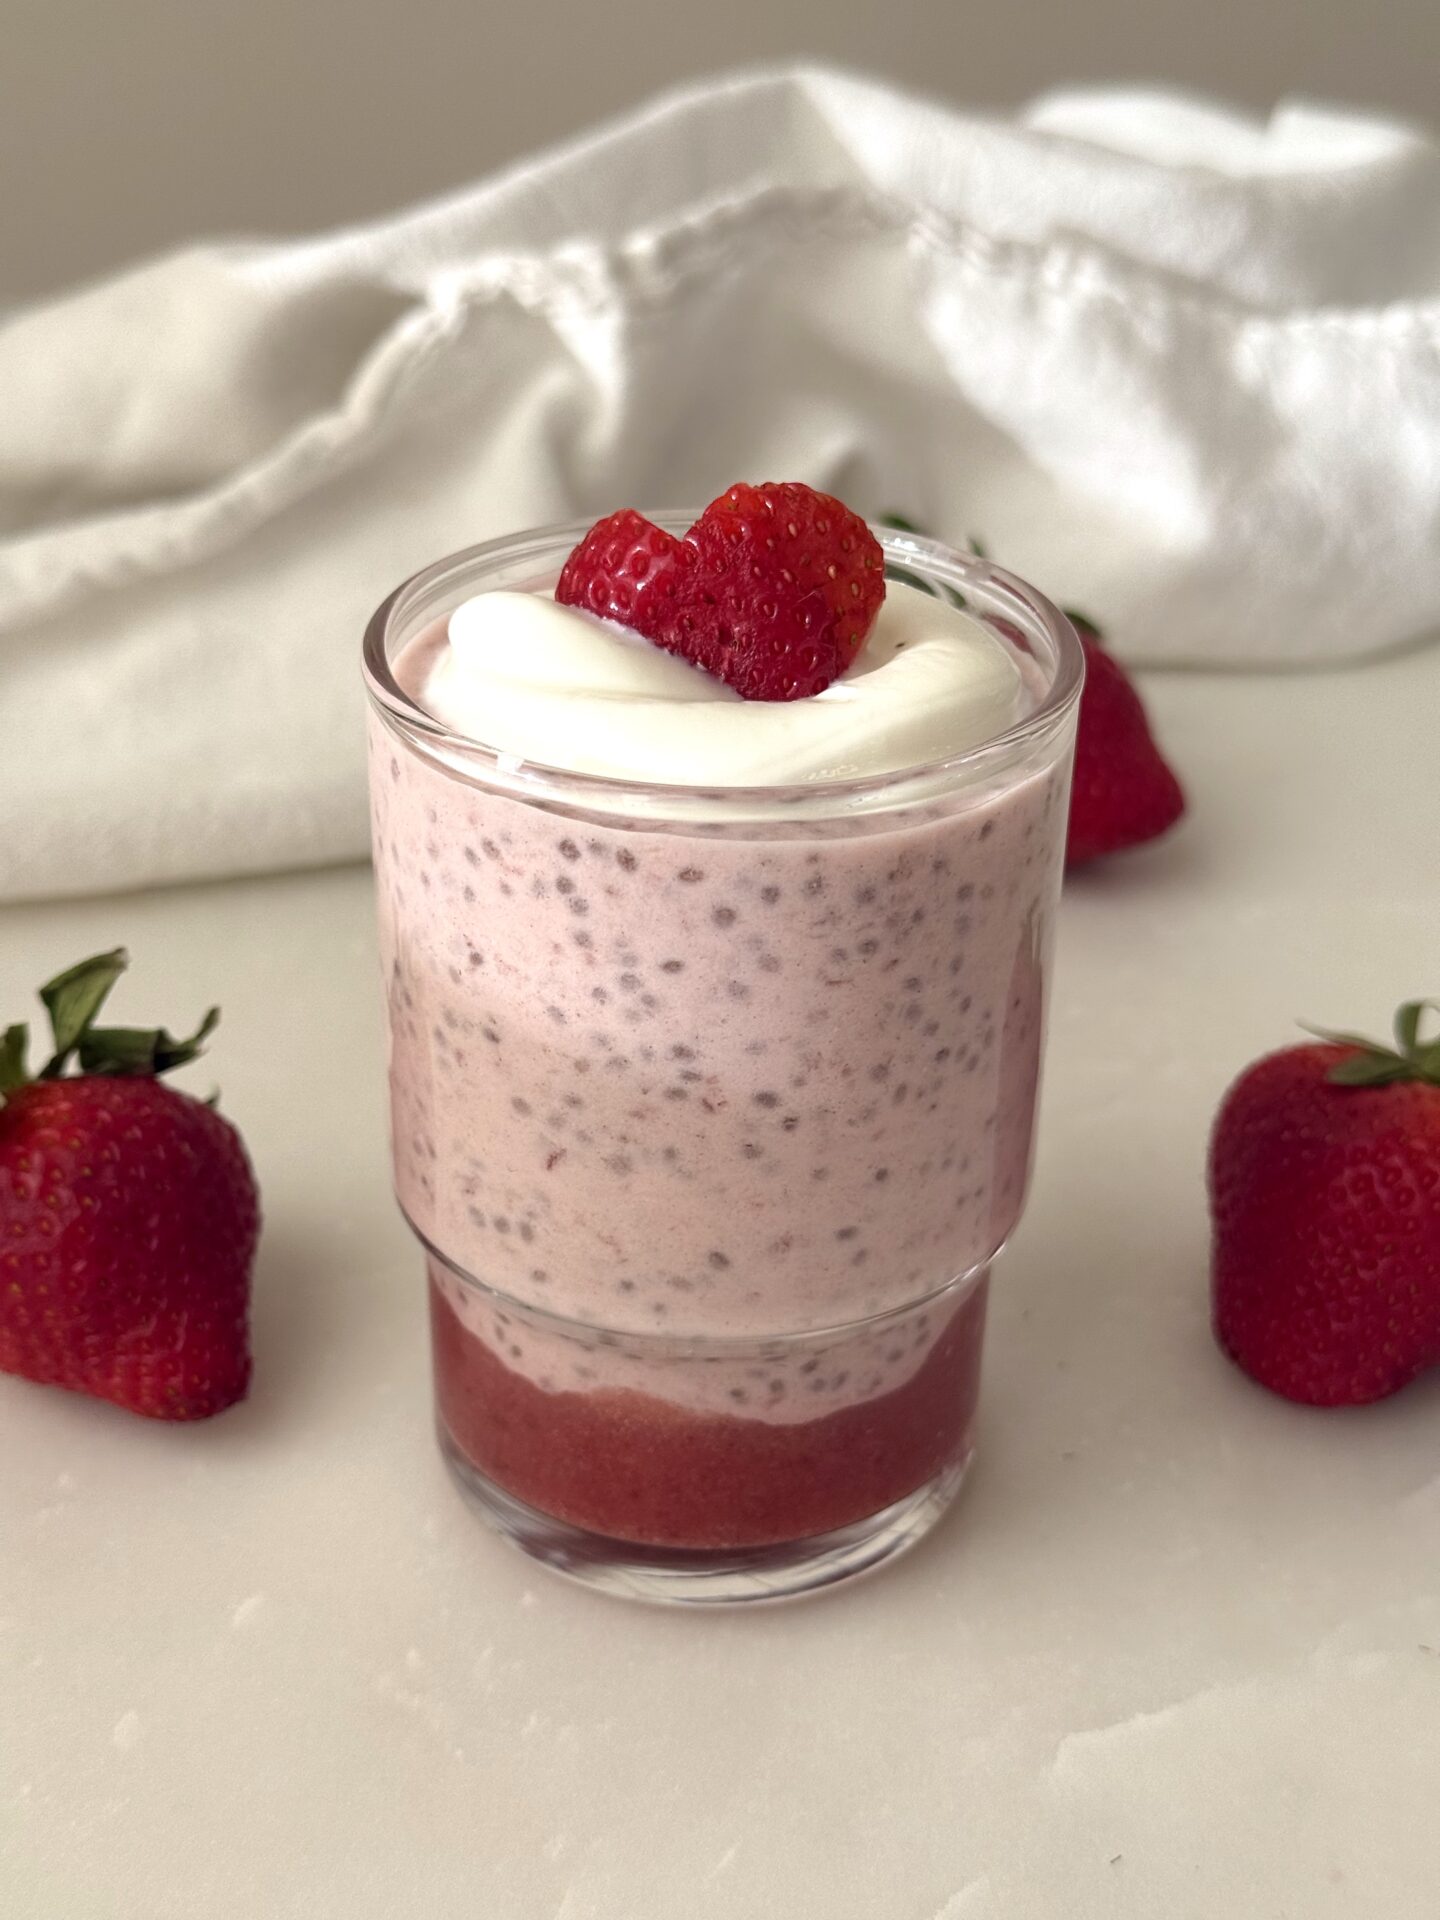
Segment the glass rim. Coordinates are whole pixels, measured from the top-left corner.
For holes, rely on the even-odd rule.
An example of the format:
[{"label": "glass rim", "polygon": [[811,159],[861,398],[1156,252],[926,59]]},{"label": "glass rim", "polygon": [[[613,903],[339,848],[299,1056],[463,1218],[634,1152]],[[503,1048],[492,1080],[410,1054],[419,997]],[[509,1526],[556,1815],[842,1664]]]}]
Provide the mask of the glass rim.
[{"label": "glass rim", "polygon": [[[553,523],[512,533],[448,553],[407,577],[380,603],[364,627],[362,667],[368,698],[381,717],[442,755],[459,754],[476,762],[475,774],[521,774],[582,809],[591,795],[608,810],[628,795],[661,805],[699,796],[747,814],[762,806],[804,802],[859,801],[916,783],[962,784],[967,776],[1019,757],[1057,732],[1078,703],[1085,674],[1084,652],[1074,626],[1059,606],[1024,579],[980,555],[963,552],[929,536],[870,522],[888,563],[938,570],[943,584],[1002,601],[1000,606],[980,610],[999,620],[1014,614],[1040,628],[1055,650],[1055,666],[1050,685],[1033,709],[1000,731],[953,754],[871,774],[787,783],[730,785],[644,780],[581,772],[500,750],[438,719],[406,693],[394,676],[385,645],[395,620],[416,599],[450,573],[534,549],[577,545],[595,522],[587,519]],[[694,524],[698,512],[670,508],[646,513],[655,524],[681,534]]]},{"label": "glass rim", "polygon": [[581,1319],[533,1302],[480,1279],[443,1252],[418,1226],[397,1198],[397,1209],[424,1253],[470,1293],[481,1297],[492,1310],[543,1324],[544,1331],[582,1343],[613,1346],[642,1344],[649,1350],[672,1348],[677,1358],[711,1354],[732,1357],[777,1345],[805,1341],[842,1342],[940,1304],[951,1295],[969,1294],[987,1276],[1006,1246],[1003,1241],[982,1259],[916,1297],[852,1320],[826,1323],[812,1328],[784,1328],[749,1334],[684,1333],[662,1328],[626,1328]]}]

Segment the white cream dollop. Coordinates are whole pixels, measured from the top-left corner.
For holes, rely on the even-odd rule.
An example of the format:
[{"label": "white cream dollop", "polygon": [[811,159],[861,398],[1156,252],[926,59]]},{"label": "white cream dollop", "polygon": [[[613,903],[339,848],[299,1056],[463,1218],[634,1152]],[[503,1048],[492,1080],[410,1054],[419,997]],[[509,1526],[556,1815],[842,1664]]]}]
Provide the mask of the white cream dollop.
[{"label": "white cream dollop", "polygon": [[1004,641],[966,613],[920,589],[892,581],[872,630],[851,668],[817,696],[789,702],[748,702],[715,678],[630,632],[538,593],[495,590],[472,597],[449,616],[447,641],[433,650],[416,693],[423,706],[444,723],[500,753],[575,772],[690,787],[789,785],[852,778],[922,766],[989,739],[1022,716],[1027,699],[1019,665]]}]

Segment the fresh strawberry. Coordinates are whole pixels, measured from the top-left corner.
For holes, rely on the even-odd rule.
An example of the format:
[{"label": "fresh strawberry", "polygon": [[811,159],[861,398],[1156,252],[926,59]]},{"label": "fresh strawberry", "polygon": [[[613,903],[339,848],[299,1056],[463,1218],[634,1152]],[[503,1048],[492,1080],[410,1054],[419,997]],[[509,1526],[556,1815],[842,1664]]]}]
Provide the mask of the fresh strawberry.
[{"label": "fresh strawberry", "polygon": [[802,606],[813,596],[824,609],[819,619],[843,671],[856,657],[885,597],[884,550],[863,520],[835,498],[797,483],[759,486],[734,485],[707,508],[691,533],[701,555],[702,574],[711,574],[722,589],[723,609],[735,622],[737,634],[748,621],[762,642],[771,600]]},{"label": "fresh strawberry", "polygon": [[556,587],[556,600],[628,627],[657,643],[675,631],[679,615],[677,599],[699,560],[696,548],[657,526],[632,509],[625,509],[597,522],[569,556]]},{"label": "fresh strawberry", "polygon": [[760,486],[736,485],[712,503],[680,541],[628,509],[596,524],[571,555],[557,584],[556,600],[620,621],[724,681],[749,700],[788,701],[817,694],[851,665],[876,617],[885,592],[883,549],[864,522],[833,498],[796,483]]},{"label": "fresh strawberry", "polygon": [[1224,1351],[1254,1379],[1291,1400],[1326,1406],[1351,1405],[1382,1399],[1440,1361],[1440,1040],[1420,1041],[1423,1001],[1399,1009],[1394,1051],[1345,1034],[1271,1054],[1250,1067],[1230,1089],[1219,1112],[1209,1152],[1213,1233],[1212,1291],[1215,1334]]},{"label": "fresh strawberry", "polygon": [[143,1415],[166,1420],[203,1419],[244,1398],[252,1371],[247,1329],[250,1271],[259,1227],[258,1194],[239,1134],[212,1107],[162,1084],[157,1076],[196,1057],[219,1015],[212,1009],[193,1038],[179,1042],[165,1032],[96,1027],[95,1018],[128,957],[121,949],[79,964],[41,989],[54,1034],[55,1053],[36,1079],[25,1073],[26,1028],[10,1027],[0,1048],[0,1370],[97,1396]]},{"label": "fresh strawberry", "polygon": [[1083,616],[1072,613],[1070,618],[1080,638],[1086,661],[1086,677],[1079,708],[1066,862],[1072,868],[1100,856],[1141,844],[1166,832],[1183,814],[1186,802],[1178,780],[1156,745],[1141,698],[1126,672],[1103,645],[1097,628]]},{"label": "fresh strawberry", "polygon": [[[1141,699],[1128,675],[1104,646],[1099,627],[1085,615],[1070,610],[1067,614],[1080,639],[1086,662],[1086,677],[1079,708],[1066,859],[1070,869],[1102,855],[1142,844],[1166,832],[1185,812],[1185,799],[1179,782],[1157,747]],[[1024,653],[1033,651],[1028,640],[1014,623],[993,615],[989,623]],[[901,514],[885,514],[882,524],[916,534],[922,530]],[[985,548],[972,536],[969,547],[979,560],[989,558]]]}]

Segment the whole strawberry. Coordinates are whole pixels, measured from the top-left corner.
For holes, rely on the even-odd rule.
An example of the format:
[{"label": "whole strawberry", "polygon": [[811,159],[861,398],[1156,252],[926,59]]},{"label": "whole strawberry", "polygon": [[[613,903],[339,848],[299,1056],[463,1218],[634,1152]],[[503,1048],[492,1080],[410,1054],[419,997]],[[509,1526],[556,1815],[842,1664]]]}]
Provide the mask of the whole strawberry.
[{"label": "whole strawberry", "polygon": [[27,1030],[12,1025],[0,1047],[0,1370],[85,1392],[152,1418],[187,1421],[211,1415],[245,1397],[251,1372],[248,1332],[249,1276],[260,1224],[256,1186],[239,1134],[212,1107],[164,1085],[157,1076],[196,1057],[219,1016],[212,1009],[192,1039],[177,1041],[164,1031],[96,1027],[95,1019],[128,958],[121,949],[83,962],[41,988],[54,1035],[54,1053],[35,1079],[26,1073]]},{"label": "whole strawberry", "polygon": [[[1143,703],[1130,677],[1104,646],[1100,629],[1085,614],[1066,610],[1085,655],[1086,673],[1079,705],[1066,853],[1067,869],[1144,843],[1166,833],[1186,811],[1183,790],[1155,741]],[[902,514],[891,513],[882,517],[887,525],[911,533],[922,530]],[[1022,634],[1005,620],[992,622],[1015,643],[1025,646]],[[988,558],[985,547],[972,537],[969,544],[976,557]]]},{"label": "whole strawberry", "polygon": [[595,524],[569,557],[556,586],[556,600],[620,622],[722,680],[749,700],[787,701],[818,694],[852,664],[876,616],[885,593],[884,552],[865,522],[834,498],[799,483],[733,486],[708,506],[682,540],[627,508]]},{"label": "whole strawberry", "polygon": [[1420,1024],[1428,1002],[1411,1002],[1396,1015],[1394,1050],[1346,1034],[1274,1053],[1251,1066],[1233,1085],[1220,1108],[1210,1148],[1214,1331],[1223,1350],[1251,1377],[1289,1399],[1324,1406],[1355,1405],[1383,1398],[1440,1361],[1440,1041],[1421,1042]]},{"label": "whole strawberry", "polygon": [[1126,672],[1104,647],[1097,627],[1082,615],[1070,614],[1086,657],[1086,677],[1079,708],[1066,862],[1072,868],[1095,858],[1144,843],[1166,832],[1183,814],[1186,802],[1178,781],[1155,742],[1141,698]]}]

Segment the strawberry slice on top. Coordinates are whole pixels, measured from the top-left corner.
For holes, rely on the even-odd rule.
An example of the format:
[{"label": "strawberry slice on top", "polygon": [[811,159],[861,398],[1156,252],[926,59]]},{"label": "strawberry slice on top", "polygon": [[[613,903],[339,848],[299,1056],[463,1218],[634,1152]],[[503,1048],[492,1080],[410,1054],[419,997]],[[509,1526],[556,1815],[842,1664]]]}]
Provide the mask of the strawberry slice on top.
[{"label": "strawberry slice on top", "polygon": [[788,701],[818,694],[852,664],[872,626],[885,594],[883,549],[865,522],[834,498],[798,483],[733,486],[710,505],[681,539],[627,508],[598,522],[570,554],[556,588],[557,601],[615,620],[725,682],[748,700]]}]

